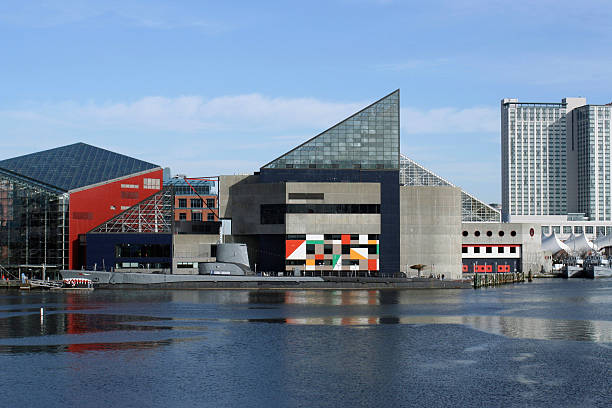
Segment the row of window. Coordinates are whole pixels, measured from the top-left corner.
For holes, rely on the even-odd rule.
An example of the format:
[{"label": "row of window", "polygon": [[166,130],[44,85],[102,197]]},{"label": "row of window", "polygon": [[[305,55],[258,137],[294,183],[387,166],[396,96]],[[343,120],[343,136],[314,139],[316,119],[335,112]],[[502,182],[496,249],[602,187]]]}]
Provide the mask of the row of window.
[{"label": "row of window", "polygon": [[[203,202],[201,198],[192,198],[194,199],[190,199],[190,208],[203,208]],[[178,201],[178,207],[181,208],[188,208],[187,205],[187,199],[185,198],[179,198]],[[207,198],[206,200],[206,204],[207,208],[215,208],[215,199],[213,198]]]},{"label": "row of window", "polygon": [[260,207],[260,220],[261,224],[285,224],[285,214],[380,214],[380,204],[262,204]]},{"label": "row of window", "polygon": [[[475,230],[477,231],[474,231],[474,236],[478,237],[482,234],[479,230]],[[463,236],[466,237],[470,234],[465,229],[462,233]],[[502,237],[506,234],[501,229],[498,233],[499,236]],[[512,230],[510,233],[511,236],[514,237],[517,235],[516,231]],[[490,237],[493,235],[493,232],[489,230],[486,233],[487,236]]]},{"label": "row of window", "polygon": [[[202,213],[200,212],[192,212],[191,215],[191,220],[194,221],[202,221]],[[179,220],[183,221],[187,220],[187,213],[183,212],[179,213]],[[216,216],[212,213],[208,213],[207,216],[207,221],[214,221]]]},{"label": "row of window", "polygon": [[[516,247],[506,247],[500,246],[498,247],[497,248],[497,253],[506,253],[505,248],[509,248],[509,253],[514,254],[517,252]],[[491,247],[487,246],[486,248],[485,246],[485,253],[493,253],[493,247]],[[473,247],[474,249],[473,253],[480,253],[481,247]],[[468,247],[462,247],[462,253],[467,254],[468,252]]]},{"label": "row of window", "polygon": [[561,229],[564,234],[571,234],[572,232],[576,234],[584,233],[588,234],[592,234],[596,232],[598,236],[601,235],[607,235],[612,234],[612,226],[592,226],[562,226],[542,226],[542,233],[548,234],[552,231],[558,234],[561,233]]}]

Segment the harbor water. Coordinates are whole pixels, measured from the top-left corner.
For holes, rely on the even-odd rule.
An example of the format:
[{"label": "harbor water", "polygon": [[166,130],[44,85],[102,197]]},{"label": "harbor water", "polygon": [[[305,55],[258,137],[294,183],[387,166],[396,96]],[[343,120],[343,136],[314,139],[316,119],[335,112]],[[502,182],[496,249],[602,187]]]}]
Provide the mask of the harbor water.
[{"label": "harbor water", "polygon": [[612,402],[612,280],[546,280],[482,289],[352,291],[130,290],[97,290],[85,293],[0,290],[0,353],[2,406],[11,407],[299,407],[331,406],[336,407],[452,406],[471,407],[609,407]]}]

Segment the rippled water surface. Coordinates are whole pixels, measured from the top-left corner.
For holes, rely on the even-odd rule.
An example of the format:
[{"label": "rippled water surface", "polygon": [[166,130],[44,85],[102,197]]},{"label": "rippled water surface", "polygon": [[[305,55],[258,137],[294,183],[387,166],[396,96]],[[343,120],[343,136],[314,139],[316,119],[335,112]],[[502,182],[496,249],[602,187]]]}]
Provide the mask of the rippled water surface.
[{"label": "rippled water surface", "polygon": [[467,406],[612,407],[612,280],[544,280],[539,282],[478,290],[341,291],[129,291],[98,290],[88,293],[21,292],[0,290],[0,366],[2,370],[0,406],[89,407],[189,407],[196,406],[227,407],[322,406],[345,407],[370,406]]}]

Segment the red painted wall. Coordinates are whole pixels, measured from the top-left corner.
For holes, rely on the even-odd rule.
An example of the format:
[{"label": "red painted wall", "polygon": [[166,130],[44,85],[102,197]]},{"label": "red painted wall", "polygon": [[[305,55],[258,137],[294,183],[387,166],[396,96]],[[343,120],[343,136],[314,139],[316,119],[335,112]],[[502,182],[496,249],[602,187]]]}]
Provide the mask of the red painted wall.
[{"label": "red painted wall", "polygon": [[[81,265],[85,264],[85,260],[78,259],[79,235],[85,233],[125,210],[121,206],[132,206],[159,191],[159,189],[145,189],[143,183],[144,178],[160,179],[160,189],[163,182],[163,169],[132,177],[126,178],[84,190],[70,193],[69,206],[70,210],[69,219],[70,232],[69,237],[70,246],[69,251],[69,264],[71,269],[79,269]],[[122,184],[138,185],[138,188],[121,188]]]}]

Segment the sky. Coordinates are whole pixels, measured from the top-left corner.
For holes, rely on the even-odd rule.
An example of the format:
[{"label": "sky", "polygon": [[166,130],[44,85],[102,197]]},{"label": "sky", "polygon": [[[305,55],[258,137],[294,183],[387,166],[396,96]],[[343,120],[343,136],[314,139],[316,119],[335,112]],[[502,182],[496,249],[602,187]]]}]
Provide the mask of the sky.
[{"label": "sky", "polygon": [[252,173],[268,162],[394,90],[400,88],[401,152],[424,166],[486,202],[501,202],[500,99],[513,96],[522,101],[558,101],[567,96],[584,96],[592,104],[612,102],[612,3],[606,0],[576,1],[429,0],[425,1],[371,0],[246,1],[68,0],[23,1],[3,0],[0,4],[0,160],[80,141],[171,168],[172,173],[193,176]]}]

